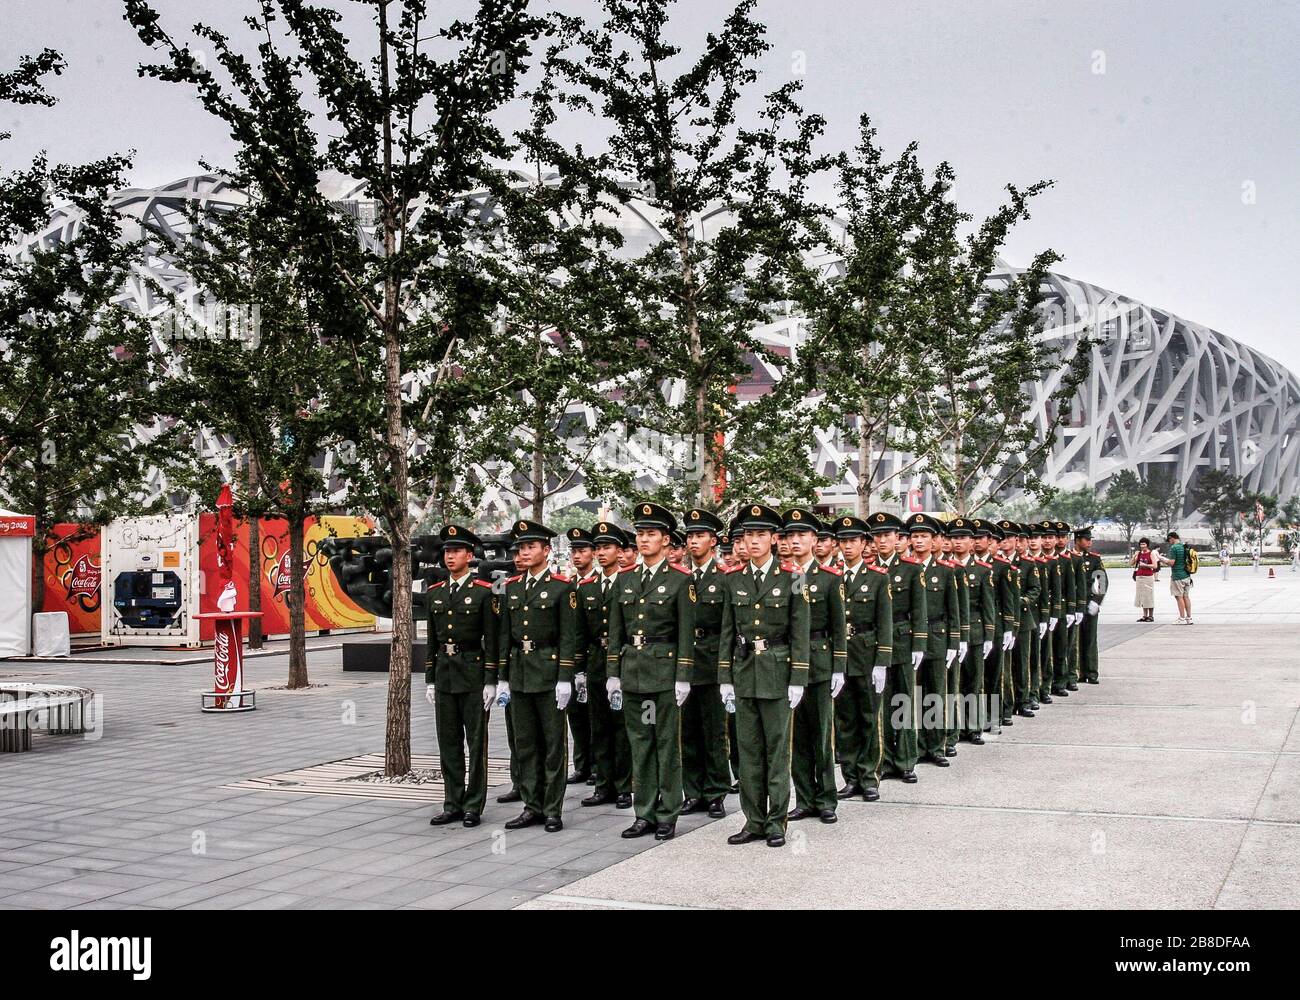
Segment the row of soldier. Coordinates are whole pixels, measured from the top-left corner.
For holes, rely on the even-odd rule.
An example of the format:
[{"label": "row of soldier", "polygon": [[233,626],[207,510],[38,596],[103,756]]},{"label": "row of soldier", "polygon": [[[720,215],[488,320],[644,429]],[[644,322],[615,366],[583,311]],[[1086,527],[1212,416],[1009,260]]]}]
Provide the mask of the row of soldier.
[{"label": "row of soldier", "polygon": [[[449,579],[430,588],[426,697],[434,705],[446,801],[431,823],[479,825],[486,801],[487,720],[494,707],[504,708],[513,786],[498,802],[523,802],[523,812],[503,825],[561,830],[566,783],[594,785],[581,806],[633,808],[635,819],[621,836],[670,839],[683,812],[725,816],[725,796],[738,791],[746,823],[728,842],[784,845],[787,822],[811,818],[833,824],[838,801],[859,796],[874,802],[886,777],[914,783],[919,761],[948,768],[960,742],[973,744],[1098,678],[1097,617],[1106,586],[1101,560],[1091,551],[1091,531],[1056,521],[1036,523],[873,513],[865,519],[843,514],[824,524],[809,508],[747,504],[728,526],[707,509],[688,510],[681,524],[664,506],[638,503],[631,531],[607,521],[567,532],[575,574],[551,571],[553,530],[523,519],[511,531],[517,573],[495,588],[470,572],[477,537],[466,527],[447,524],[440,533]],[[575,771],[568,775],[569,730],[575,747]]]}]

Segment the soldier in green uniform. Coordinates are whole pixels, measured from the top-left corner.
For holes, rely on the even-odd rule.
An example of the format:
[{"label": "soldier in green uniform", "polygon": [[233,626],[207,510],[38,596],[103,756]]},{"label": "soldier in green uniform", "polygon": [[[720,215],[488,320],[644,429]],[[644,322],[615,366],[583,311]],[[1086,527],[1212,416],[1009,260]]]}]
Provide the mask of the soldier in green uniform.
[{"label": "soldier in green uniform", "polygon": [[[573,745],[573,771],[566,780],[570,784],[592,783],[592,763],[588,681],[586,657],[587,646],[585,635],[579,643],[579,668],[575,676],[575,694],[566,710],[568,723]],[[580,580],[590,575],[594,559],[594,550],[591,533],[581,527],[574,527],[565,532],[569,541],[575,580]]]},{"label": "soldier in green uniform", "polygon": [[893,604],[887,569],[864,558],[869,529],[865,521],[849,514],[835,518],[836,537],[845,561],[842,577],[845,593],[847,655],[844,686],[835,700],[836,748],[845,784],[836,794],[843,800],[859,794],[867,801],[877,801],[884,756],[885,737],[884,692],[893,657]]},{"label": "soldier in green uniform", "polygon": [[1000,732],[1002,725],[1011,723],[1010,717],[1014,706],[1011,680],[1014,667],[1014,649],[1019,633],[1021,604],[1019,571],[1015,563],[1015,522],[1004,519],[990,524],[990,544],[987,550],[993,569],[993,577],[999,617],[999,628],[990,660],[986,661],[985,689],[988,701],[988,718],[986,731]]},{"label": "soldier in green uniform", "polygon": [[498,615],[490,584],[473,578],[469,563],[479,539],[469,529],[458,525],[445,525],[439,534],[449,579],[433,584],[428,593],[428,649],[426,677],[426,699],[435,706],[440,767],[444,780],[443,810],[429,820],[431,825],[445,825],[460,819],[467,828],[479,825],[486,800],[487,716],[496,695],[498,641],[497,637]]},{"label": "soldier in green uniform", "polygon": [[814,548],[815,557],[822,566],[843,570],[844,559],[838,547],[838,543],[833,525],[823,522],[817,536],[817,541]]},{"label": "soldier in green uniform", "polygon": [[928,640],[924,656],[916,677],[916,700],[919,722],[919,759],[944,767],[949,766],[945,751],[945,723],[944,718],[948,669],[957,656],[960,639],[960,608],[955,574],[936,557],[935,544],[943,529],[937,519],[922,513],[911,515],[906,523],[914,555],[918,562],[926,592],[927,626]]},{"label": "soldier in green uniform", "polygon": [[632,758],[635,822],[620,835],[629,839],[653,833],[657,840],[672,839],[683,802],[680,719],[680,708],[690,694],[694,652],[694,614],[696,597],[689,572],[668,562],[668,549],[677,520],[658,503],[638,502],[634,520],[641,563],[622,572],[610,612],[607,693],[620,692]]},{"label": "soldier in green uniform", "polygon": [[619,577],[619,558],[625,539],[622,529],[608,521],[600,521],[591,529],[591,535],[597,567],[595,572],[578,583],[579,610],[584,623],[585,665],[592,747],[592,757],[596,780],[593,794],[582,799],[581,806],[592,807],[614,802],[617,808],[630,808],[632,804],[632,765],[626,729],[622,717],[612,709],[607,690],[608,620]]},{"label": "soldier in green uniform", "polygon": [[1031,554],[1029,549],[1030,527],[1018,523],[1015,539],[1015,559],[1020,581],[1020,606],[1019,633],[1014,649],[1014,670],[1012,676],[1012,696],[1015,714],[1033,718],[1031,680],[1034,659],[1041,642],[1040,618],[1042,614],[1041,601],[1045,584],[1039,560]]},{"label": "soldier in green uniform", "polygon": [[[744,530],[741,524],[742,518],[738,515],[730,521],[727,531],[732,548],[732,563],[729,570],[734,571],[745,569],[748,565],[748,557],[744,539]],[[730,789],[732,794],[738,793],[740,772],[738,735],[736,728],[736,715],[734,711],[725,711],[727,723],[728,747],[729,764],[733,780]]]},{"label": "soldier in green uniform", "polygon": [[1079,627],[1080,657],[1080,678],[1090,684],[1099,684],[1098,623],[1100,607],[1107,589],[1107,576],[1101,557],[1092,551],[1092,527],[1075,529],[1074,536],[1085,576],[1087,601],[1084,611],[1084,617]]},{"label": "soldier in green uniform", "polygon": [[[514,723],[514,714],[508,705],[508,698],[502,698],[500,702],[505,720],[507,746],[510,757],[509,769],[510,779],[510,787],[495,800],[499,803],[506,804],[522,801],[519,791],[519,758],[515,746]],[[519,546],[513,542],[509,548],[509,556],[514,565],[515,575],[523,574],[526,570],[519,554]],[[498,593],[498,614],[500,605],[499,594],[504,593],[505,579],[500,579],[494,586],[494,593]]]},{"label": "soldier in green uniform", "polygon": [[981,521],[958,517],[947,523],[947,533],[952,542],[955,570],[965,578],[965,590],[969,629],[967,639],[968,645],[959,657],[955,689],[958,693],[959,713],[949,723],[948,746],[962,739],[977,745],[982,744],[983,717],[980,708],[983,701],[983,680],[985,659],[992,650],[994,634],[998,624],[996,601],[991,564],[974,554],[974,541],[977,530],[986,539],[990,533]]},{"label": "soldier in green uniform", "polygon": [[733,846],[765,839],[769,847],[784,847],[790,789],[791,717],[803,696],[809,673],[809,596],[796,573],[781,567],[771,550],[782,521],[777,511],[761,503],[742,506],[741,522],[749,564],[743,570],[727,574],[719,656],[720,695],[725,704],[734,702],[740,755],[740,798],[746,821],[743,830],[727,839]]},{"label": "soldier in green uniform", "polygon": [[699,508],[686,511],[683,523],[691,575],[696,596],[694,639],[694,668],[691,680],[691,694],[682,707],[682,754],[684,803],[682,813],[690,813],[707,809],[712,818],[725,816],[724,798],[730,791],[731,782],[728,766],[727,714],[718,690],[718,657],[726,574],[731,570],[721,565],[717,557],[718,540],[724,529],[722,521],[712,512]]},{"label": "soldier in green uniform", "polygon": [[876,551],[876,564],[886,571],[891,592],[893,621],[892,660],[883,694],[883,709],[886,721],[882,777],[898,777],[906,783],[916,783],[915,766],[918,758],[916,674],[923,660],[928,643],[926,590],[919,563],[909,557],[901,557],[896,550],[904,525],[900,519],[886,512],[869,513],[867,521]]},{"label": "soldier in green uniform", "polygon": [[808,507],[793,507],[782,513],[783,526],[791,554],[791,566],[800,576],[809,602],[810,664],[808,682],[793,718],[792,774],[795,790],[795,808],[787,815],[790,822],[815,816],[827,824],[836,822],[837,791],[835,777],[834,705],[846,682],[847,649],[845,598],[840,570],[822,567],[813,554],[821,522]]},{"label": "soldier in green uniform", "polygon": [[1055,631],[1061,616],[1063,603],[1061,570],[1054,557],[1054,537],[1052,547],[1047,546],[1048,528],[1044,523],[1034,523],[1029,528],[1028,556],[1038,565],[1040,584],[1038,611],[1038,635],[1035,647],[1035,658],[1031,661],[1030,706],[1036,712],[1041,704],[1052,704],[1051,694],[1055,693]]},{"label": "soldier in green uniform", "polygon": [[945,687],[944,714],[944,753],[947,758],[955,757],[962,725],[963,705],[961,695],[961,671],[971,642],[971,591],[968,577],[963,567],[954,557],[951,523],[940,522],[942,533],[936,540],[942,555],[941,564],[952,571],[957,590],[960,627],[957,655],[948,665]]},{"label": "soldier in green uniform", "polygon": [[567,771],[567,738],[564,713],[572,696],[581,629],[576,589],[566,576],[552,573],[548,565],[554,531],[535,521],[519,520],[510,533],[526,571],[508,579],[501,600],[499,695],[508,702],[514,719],[515,751],[519,758],[518,790],[525,807],[518,817],[505,823],[506,829],[517,829],[544,822],[547,833],[561,830]]},{"label": "soldier in green uniform", "polygon": [[1078,691],[1079,667],[1078,655],[1079,645],[1079,626],[1082,620],[1086,604],[1087,586],[1082,567],[1081,556],[1071,548],[1069,525],[1059,520],[1053,523],[1057,539],[1057,553],[1064,560],[1063,571],[1069,578],[1065,591],[1069,596],[1068,605],[1065,609],[1066,620],[1065,657],[1066,670],[1064,680],[1066,691]]}]

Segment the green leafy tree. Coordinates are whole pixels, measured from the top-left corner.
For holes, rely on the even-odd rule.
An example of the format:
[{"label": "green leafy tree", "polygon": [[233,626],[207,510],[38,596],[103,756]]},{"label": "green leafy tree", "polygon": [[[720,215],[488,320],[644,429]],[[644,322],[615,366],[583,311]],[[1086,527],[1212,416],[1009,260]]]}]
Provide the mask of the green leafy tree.
[{"label": "green leafy tree", "polygon": [[1125,469],[1113,476],[1102,500],[1102,508],[1106,516],[1120,526],[1124,533],[1127,547],[1131,548],[1133,535],[1147,516],[1151,503],[1151,495],[1144,481],[1132,470]]},{"label": "green leafy tree", "polygon": [[1093,524],[1104,516],[1104,503],[1091,485],[1071,491],[1062,491],[1052,499],[1050,505],[1056,516],[1076,526]]},{"label": "green leafy tree", "polygon": [[1262,555],[1264,541],[1278,511],[1278,500],[1276,496],[1260,492],[1246,491],[1242,497],[1242,507],[1239,512],[1244,536],[1253,550],[1257,549]]},{"label": "green leafy tree", "polygon": [[[159,509],[161,501],[149,502],[146,481],[151,471],[164,472],[174,464],[178,439],[161,418],[165,373],[151,350],[148,324],[121,304],[121,293],[141,252],[139,242],[121,239],[122,220],[110,205],[110,194],[123,186],[129,158],[114,155],[82,165],[51,164],[43,153],[26,168],[0,176],[0,246],[20,245],[22,251],[0,255],[0,358],[5,372],[0,380],[0,502],[36,517],[33,558],[38,567],[54,541],[50,530],[59,522],[76,522],[88,527],[70,537],[82,537],[112,518]],[[51,106],[54,102],[42,85],[47,75],[61,73],[66,64],[58,53],[49,49],[21,60],[17,69],[0,75],[0,104]],[[38,239],[29,236],[48,227],[53,206],[63,224],[52,234]],[[35,573],[35,607],[43,603],[45,573]]]},{"label": "green leafy tree", "polygon": [[1171,469],[1156,467],[1148,470],[1145,481],[1151,502],[1147,514],[1147,520],[1160,527],[1166,536],[1181,520],[1185,496],[1177,477]]},{"label": "green leafy tree", "polygon": [[1279,543],[1285,555],[1290,557],[1296,546],[1297,538],[1297,533],[1300,529],[1300,496],[1292,496],[1285,502],[1279,505],[1277,515],[1279,527]]},{"label": "green leafy tree", "polygon": [[[245,19],[252,56],[212,27],[195,25],[194,34],[216,59],[197,61],[191,45],[174,39],[145,0],[126,0],[128,19],[143,43],[159,52],[162,60],[141,72],[194,87],[205,110],[225,123],[246,159],[248,178],[262,190],[277,188],[284,218],[298,230],[311,270],[302,277],[316,295],[350,317],[359,310],[367,322],[344,325],[335,342],[339,395],[331,404],[361,426],[353,461],[341,465],[353,504],[377,514],[392,545],[393,632],[385,741],[385,772],[393,776],[409,772],[412,615],[412,480],[434,482],[444,497],[453,491],[458,428],[510,381],[510,374],[470,363],[482,357],[497,299],[482,263],[480,216],[463,203],[463,193],[487,186],[513,149],[498,120],[500,110],[518,96],[533,46],[547,26],[528,12],[527,0],[478,0],[465,18],[435,24],[424,0],[376,0],[370,5],[372,33],[366,43],[355,43],[342,31],[340,12],[298,0],[262,0],[255,15]],[[336,207],[321,194],[319,184],[324,169],[357,179],[375,210],[375,225],[362,224],[348,241],[335,238]],[[326,119],[312,142],[276,127],[291,106],[317,103]]]},{"label": "green leafy tree", "polygon": [[1240,529],[1239,517],[1246,505],[1244,484],[1241,477],[1221,469],[1211,469],[1201,473],[1191,491],[1193,505],[1209,522],[1213,539],[1216,545],[1231,544],[1237,539]]}]

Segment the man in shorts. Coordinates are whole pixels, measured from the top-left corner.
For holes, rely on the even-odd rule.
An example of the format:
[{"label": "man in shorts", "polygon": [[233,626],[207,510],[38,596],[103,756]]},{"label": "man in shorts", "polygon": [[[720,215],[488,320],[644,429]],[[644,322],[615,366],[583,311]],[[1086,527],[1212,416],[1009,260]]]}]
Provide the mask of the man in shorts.
[{"label": "man in shorts", "polygon": [[1161,563],[1171,567],[1171,593],[1175,598],[1180,616],[1175,624],[1194,625],[1191,614],[1190,591],[1193,580],[1187,568],[1187,548],[1181,541],[1177,532],[1171,531],[1167,536],[1167,554],[1160,559]]}]

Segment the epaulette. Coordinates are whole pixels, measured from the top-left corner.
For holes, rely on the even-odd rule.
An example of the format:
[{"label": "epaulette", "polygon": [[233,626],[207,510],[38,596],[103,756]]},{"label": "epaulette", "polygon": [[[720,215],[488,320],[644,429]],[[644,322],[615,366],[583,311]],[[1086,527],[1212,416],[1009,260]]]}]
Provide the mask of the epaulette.
[{"label": "epaulette", "polygon": [[[823,571],[831,573],[837,576],[842,576],[843,570],[837,567],[828,565],[820,565],[819,568]],[[818,565],[815,562],[814,565]]]},{"label": "epaulette", "polygon": [[783,562],[778,566],[782,571],[789,572],[798,572],[799,570],[798,566],[792,562]]},{"label": "epaulette", "polygon": [[721,566],[720,564],[719,569],[723,574],[729,574],[742,571],[743,567],[739,566]]},{"label": "epaulette", "polygon": [[691,575],[691,571],[687,569],[679,563],[670,563],[669,566],[679,572],[689,576]]},{"label": "epaulette", "polygon": [[492,584],[488,582],[481,579],[475,579],[473,582],[475,585],[489,589],[492,589]]},{"label": "epaulette", "polygon": [[633,571],[637,570],[641,567],[635,564],[630,566],[620,568],[619,571],[621,573]]},{"label": "epaulette", "polygon": [[512,583],[517,582],[523,578],[523,574],[517,574],[517,575],[507,578],[505,582],[508,584]]},{"label": "epaulette", "polygon": [[559,582],[566,583],[570,582],[569,576],[562,574],[556,573],[552,573],[551,578]]},{"label": "epaulette", "polygon": [[987,561],[977,559],[975,562],[978,565],[985,568],[992,568],[991,563]]},{"label": "epaulette", "polygon": [[956,568],[960,565],[954,560],[939,560],[940,564],[946,567],[951,568]]},{"label": "epaulette", "polygon": [[867,568],[883,575],[888,576],[889,570],[885,567],[878,564],[871,564],[867,566]]},{"label": "epaulette", "polygon": [[584,585],[590,583],[595,582],[597,578],[595,574],[589,576],[578,581],[579,585]]},{"label": "epaulette", "polygon": [[920,565],[921,560],[909,555],[901,557],[901,561],[916,565]]},{"label": "epaulette", "polygon": [[430,590],[445,586],[447,581],[438,581],[429,588]]},{"label": "epaulette", "polygon": [[1006,556],[999,552],[994,557],[995,560],[1010,564],[1011,560],[1006,557]]}]

